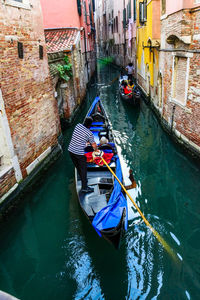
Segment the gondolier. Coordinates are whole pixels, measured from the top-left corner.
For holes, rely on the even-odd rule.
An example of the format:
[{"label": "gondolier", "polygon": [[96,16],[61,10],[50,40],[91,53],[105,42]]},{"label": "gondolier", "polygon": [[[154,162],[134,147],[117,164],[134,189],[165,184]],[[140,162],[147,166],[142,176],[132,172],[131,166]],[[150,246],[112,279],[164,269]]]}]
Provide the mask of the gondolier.
[{"label": "gondolier", "polygon": [[73,163],[74,164],[81,179],[82,187],[80,192],[87,193],[93,192],[93,189],[87,186],[87,167],[86,158],[84,155],[84,150],[85,148],[87,143],[90,143],[95,151],[97,151],[97,145],[94,140],[94,136],[92,132],[88,129],[91,127],[93,120],[91,117],[87,117],[84,122],[83,124],[77,124],[73,132],[71,140],[68,149],[70,155]]},{"label": "gondolier", "polygon": [[133,75],[134,69],[133,63],[129,63],[126,67],[126,70],[128,74],[128,79],[131,80],[133,79]]}]

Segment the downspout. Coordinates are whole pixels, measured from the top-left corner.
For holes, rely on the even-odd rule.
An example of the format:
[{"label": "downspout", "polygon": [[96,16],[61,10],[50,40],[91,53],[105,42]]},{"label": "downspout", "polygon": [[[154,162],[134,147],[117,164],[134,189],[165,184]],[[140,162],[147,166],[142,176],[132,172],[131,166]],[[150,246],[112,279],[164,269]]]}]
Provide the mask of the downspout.
[{"label": "downspout", "polygon": [[171,133],[173,131],[174,117],[176,105],[174,104],[172,109],[172,113],[171,124]]},{"label": "downspout", "polygon": [[85,62],[87,69],[87,83],[89,80],[89,74],[88,67],[87,52],[86,37],[85,33],[85,29],[83,26],[84,36],[84,41],[85,55]]}]

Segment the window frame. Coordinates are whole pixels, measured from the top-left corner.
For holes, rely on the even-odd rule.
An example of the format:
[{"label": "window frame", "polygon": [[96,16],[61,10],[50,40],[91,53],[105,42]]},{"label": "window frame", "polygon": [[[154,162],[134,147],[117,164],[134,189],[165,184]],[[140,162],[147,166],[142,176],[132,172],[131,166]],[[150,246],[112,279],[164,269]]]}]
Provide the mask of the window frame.
[{"label": "window frame", "polygon": [[31,8],[30,4],[30,0],[22,0],[22,2],[21,2],[14,0],[4,0],[5,5],[11,6],[24,9],[30,10]]},{"label": "window frame", "polygon": [[[185,107],[187,103],[188,94],[189,76],[190,62],[190,58],[194,57],[193,56],[193,53],[189,53],[173,52],[172,54],[173,58],[172,67],[172,77],[171,94],[170,101],[175,103],[182,107]],[[174,98],[174,90],[176,82],[175,81],[176,72],[175,67],[176,61],[176,57],[182,57],[187,59],[187,64],[185,82],[185,97],[184,102],[180,102],[178,99]]]},{"label": "window frame", "polygon": [[139,20],[140,24],[144,25],[145,22],[147,22],[147,2],[145,1],[141,2],[139,2]]}]

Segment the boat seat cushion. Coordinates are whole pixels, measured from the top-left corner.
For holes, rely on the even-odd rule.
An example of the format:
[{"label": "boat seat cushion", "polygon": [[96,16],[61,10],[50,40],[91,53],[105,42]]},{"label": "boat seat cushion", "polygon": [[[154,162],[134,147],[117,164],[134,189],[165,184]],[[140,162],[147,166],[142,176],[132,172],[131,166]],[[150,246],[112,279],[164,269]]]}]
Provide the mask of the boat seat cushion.
[{"label": "boat seat cushion", "polygon": [[103,130],[104,128],[100,126],[95,126],[97,127],[90,127],[90,130],[93,131],[98,131],[96,130],[100,131],[98,130]]},{"label": "boat seat cushion", "polygon": [[105,124],[102,122],[94,122],[93,121],[92,126],[103,126]]}]

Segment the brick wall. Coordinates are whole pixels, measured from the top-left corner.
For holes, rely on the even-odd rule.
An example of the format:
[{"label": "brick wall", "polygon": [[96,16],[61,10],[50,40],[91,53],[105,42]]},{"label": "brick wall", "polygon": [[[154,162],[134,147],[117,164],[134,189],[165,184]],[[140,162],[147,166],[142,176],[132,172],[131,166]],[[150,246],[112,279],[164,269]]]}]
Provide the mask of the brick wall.
[{"label": "brick wall", "polygon": [[8,172],[3,175],[5,176],[0,177],[0,198],[9,190],[16,184],[16,180],[13,168],[8,171]]},{"label": "brick wall", "polygon": [[[23,177],[27,176],[25,168],[49,147],[57,144],[57,139],[60,129],[57,106],[54,97],[49,74],[43,29],[42,19],[39,0],[35,0],[31,9],[18,8],[0,3],[0,61],[1,69],[0,73],[1,79],[1,88],[7,116],[9,123],[14,149],[19,161]],[[23,43],[24,55],[22,59],[18,57],[18,42]],[[44,46],[44,55],[43,59],[39,59],[39,45]]]},{"label": "brick wall", "polygon": [[[172,77],[173,57],[172,52],[160,52],[160,65],[163,77],[163,109],[162,113],[164,118],[170,126],[173,119],[173,129],[179,133],[179,137],[183,137],[191,146],[200,146],[200,53],[190,52],[194,50],[200,51],[200,13],[199,11],[191,13],[188,11],[179,11],[162,21],[162,30],[161,35],[167,39],[170,35],[176,35],[178,38],[174,44],[163,43],[162,48],[164,47],[171,50],[184,49],[185,51],[180,52],[182,56],[179,60],[183,64],[179,64],[176,75],[176,81],[175,85],[177,97],[176,97],[182,105],[170,100],[173,93],[172,94]],[[186,59],[188,62],[188,55],[189,57],[189,70],[188,75],[186,69]],[[188,87],[186,91],[187,98],[184,104],[185,88],[188,81]],[[185,80],[186,76],[188,76],[188,80]],[[187,44],[181,41],[187,41]],[[185,37],[190,38],[185,40]],[[190,39],[191,43],[188,42]]]}]

